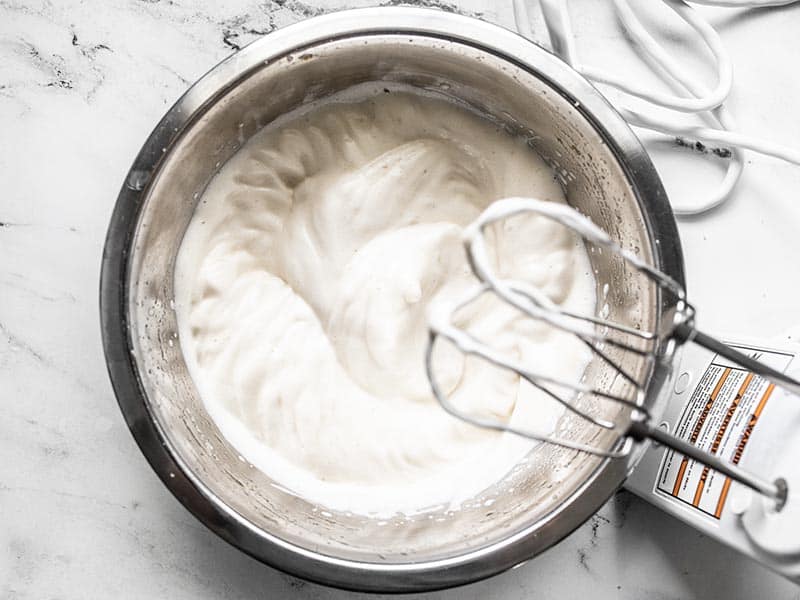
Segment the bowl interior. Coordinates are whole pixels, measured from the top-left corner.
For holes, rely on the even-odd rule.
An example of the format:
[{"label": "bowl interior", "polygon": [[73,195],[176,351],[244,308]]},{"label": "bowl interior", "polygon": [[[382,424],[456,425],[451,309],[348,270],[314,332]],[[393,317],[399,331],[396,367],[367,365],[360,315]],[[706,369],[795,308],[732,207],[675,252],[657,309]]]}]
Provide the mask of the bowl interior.
[{"label": "bowl interior", "polygon": [[[223,504],[251,529],[308,551],[346,560],[382,564],[420,563],[454,557],[498,542],[524,530],[546,526],[558,515],[559,535],[542,537],[544,547],[572,530],[587,516],[580,511],[571,516],[570,505],[600,466],[619,485],[628,465],[611,465],[595,457],[542,444],[532,451],[537,456],[462,510],[380,520],[328,511],[291,494],[242,460],[210,420],[183,361],[172,302],[174,260],[199,196],[220,166],[256,132],[290,110],[346,90],[355,95],[373,93],[374,86],[389,83],[447,97],[501,124],[549,161],[566,192],[569,202],[594,220],[623,245],[652,260],[654,248],[637,194],[605,138],[573,102],[541,77],[493,53],[469,45],[425,35],[376,34],[351,36],[313,44],[252,69],[198,110],[164,153],[145,194],[131,246],[127,288],[131,346],[147,407],[180,464],[202,483],[211,501]],[[591,251],[600,296],[608,283],[608,294],[598,304],[613,319],[635,327],[657,328],[660,314],[657,291],[612,256]],[[564,416],[558,427],[563,436],[611,449],[617,437],[584,427],[574,416]],[[610,391],[622,385],[616,372],[599,360],[591,363],[586,376]],[[626,413],[613,405],[587,397],[579,400],[599,415],[624,421]],[[619,356],[631,372],[647,374],[643,361]],[[593,500],[599,508],[604,496]]]}]

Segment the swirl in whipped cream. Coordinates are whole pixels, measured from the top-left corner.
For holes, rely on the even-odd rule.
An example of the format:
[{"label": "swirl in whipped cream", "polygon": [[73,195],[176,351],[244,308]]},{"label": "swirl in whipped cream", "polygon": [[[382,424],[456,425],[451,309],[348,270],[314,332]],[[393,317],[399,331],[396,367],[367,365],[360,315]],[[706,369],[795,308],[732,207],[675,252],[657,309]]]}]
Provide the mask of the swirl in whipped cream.
[{"label": "swirl in whipped cream", "polygon": [[[474,283],[465,260],[460,231],[495,199],[516,194],[563,202],[563,194],[549,168],[529,147],[491,122],[444,100],[397,91],[356,102],[328,102],[263,129],[226,163],[204,193],[182,243],[176,267],[176,298],[181,346],[202,400],[223,434],[246,459],[281,485],[327,508],[365,514],[410,513],[439,503],[458,504],[500,480],[533,446],[528,440],[468,426],[444,413],[432,397],[424,369],[427,306],[434,296],[457,295]],[[595,302],[594,282],[583,245],[571,234],[547,219],[531,216],[509,221],[488,240],[500,274],[513,275],[543,289],[552,299],[577,312],[591,312]],[[551,431],[563,409],[512,373],[503,372],[442,344],[435,352],[441,380],[457,405],[543,432]],[[561,377],[579,378],[589,359],[588,351],[566,335],[524,320],[509,306],[485,298],[458,316],[464,327],[494,346]]]}]

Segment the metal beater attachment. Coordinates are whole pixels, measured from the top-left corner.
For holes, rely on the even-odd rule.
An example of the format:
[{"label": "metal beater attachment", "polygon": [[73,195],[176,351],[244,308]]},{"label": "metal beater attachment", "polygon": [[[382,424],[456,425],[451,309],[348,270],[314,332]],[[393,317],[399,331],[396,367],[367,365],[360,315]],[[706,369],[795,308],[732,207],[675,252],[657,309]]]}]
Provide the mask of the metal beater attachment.
[{"label": "metal beater attachment", "polygon": [[[479,218],[466,228],[463,236],[469,264],[479,283],[458,301],[447,305],[434,301],[429,314],[429,340],[426,352],[426,370],[434,395],[444,410],[463,421],[480,427],[509,432],[535,440],[603,457],[619,459],[629,456],[636,441],[651,439],[704,464],[774,500],[779,509],[786,501],[787,489],[785,480],[768,481],[668,433],[652,424],[645,402],[645,387],[658,361],[669,361],[676,346],[686,342],[694,342],[799,395],[800,383],[697,330],[694,325],[694,308],[687,302],[685,291],[679,283],[612,240],[610,236],[587,218],[565,204],[517,197],[497,201],[488,207]],[[590,246],[607,250],[655,284],[662,296],[669,295],[671,309],[656,330],[645,331],[601,317],[573,313],[552,302],[544,293],[527,283],[498,277],[494,272],[485,241],[485,232],[492,224],[526,213],[534,213],[558,222],[581,236]],[[523,430],[493,419],[464,412],[453,404],[437,382],[433,362],[433,348],[438,337],[446,339],[465,355],[478,357],[501,369],[514,372],[592,426],[618,433],[617,443],[609,450],[557,436]],[[624,381],[611,391],[588,382],[573,382],[557,378],[511,359],[455,324],[456,313],[485,294],[491,294],[513,306],[522,314],[574,335]],[[581,396],[590,396],[630,408],[630,417],[621,424],[592,415],[574,401]],[[640,367],[635,372],[622,367],[617,358],[621,353],[636,356]]]}]

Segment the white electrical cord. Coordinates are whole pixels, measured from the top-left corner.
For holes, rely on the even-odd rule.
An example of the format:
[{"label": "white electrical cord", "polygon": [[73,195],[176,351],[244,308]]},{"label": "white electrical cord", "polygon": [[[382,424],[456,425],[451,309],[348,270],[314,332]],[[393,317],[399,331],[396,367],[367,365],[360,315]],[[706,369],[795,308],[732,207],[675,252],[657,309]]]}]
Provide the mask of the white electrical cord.
[{"label": "white electrical cord", "polygon": [[[579,62],[566,0],[540,0],[540,5],[554,52],[579,72],[596,83],[612,87],[655,110],[647,114],[629,107],[616,107],[631,125],[678,138],[686,145],[695,145],[699,140],[705,147],[723,146],[719,153],[730,157],[725,176],[715,191],[707,196],[701,204],[672,204],[677,216],[691,216],[703,214],[719,206],[729,198],[739,179],[744,166],[743,148],[800,165],[800,151],[735,132],[735,120],[723,105],[731,91],[733,80],[732,64],[716,30],[684,0],[661,0],[699,35],[714,57],[716,69],[716,82],[712,91],[692,79],[643,25],[627,0],[612,0],[624,30],[638,46],[656,74],[674,90],[675,95],[661,94],[632,84],[604,70]],[[800,0],[689,0],[696,4],[723,7],[753,8],[788,5]],[[513,0],[514,16],[518,32],[529,39],[533,37],[526,0]],[[703,126],[683,124],[664,115],[664,109],[698,115],[711,126]]]}]

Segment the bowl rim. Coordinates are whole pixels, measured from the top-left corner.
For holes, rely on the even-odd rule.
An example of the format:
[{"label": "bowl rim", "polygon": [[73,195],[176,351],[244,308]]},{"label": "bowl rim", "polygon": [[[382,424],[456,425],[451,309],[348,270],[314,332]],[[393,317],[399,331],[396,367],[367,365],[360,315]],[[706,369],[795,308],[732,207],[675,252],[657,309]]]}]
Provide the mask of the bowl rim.
[{"label": "bowl rim", "polygon": [[[608,460],[602,461],[588,479],[549,516],[498,541],[454,557],[407,564],[361,562],[333,557],[292,544],[249,523],[215,496],[185,465],[149,410],[129,338],[128,289],[131,248],[141,208],[168,148],[217,100],[240,81],[277,58],[323,42],[366,35],[405,34],[443,39],[486,51],[538,77],[571,102],[590,123],[612,151],[636,195],[651,237],[663,241],[654,248],[654,259],[658,267],[685,287],[682,252],[676,224],[663,186],[646,151],[622,117],[588,81],[555,56],[517,33],[472,17],[426,8],[383,7],[340,11],[302,21],[270,33],[224,59],[188,89],[159,122],[136,157],[116,201],[104,245],[100,279],[100,310],[102,339],[109,376],[122,413],[142,453],[170,492],[211,531],[251,556],[282,571],[329,586],[369,592],[409,592],[442,589],[483,579],[523,563],[565,537],[593,514],[622,484],[631,466]],[[581,516],[567,529],[559,518],[566,506]]]}]

